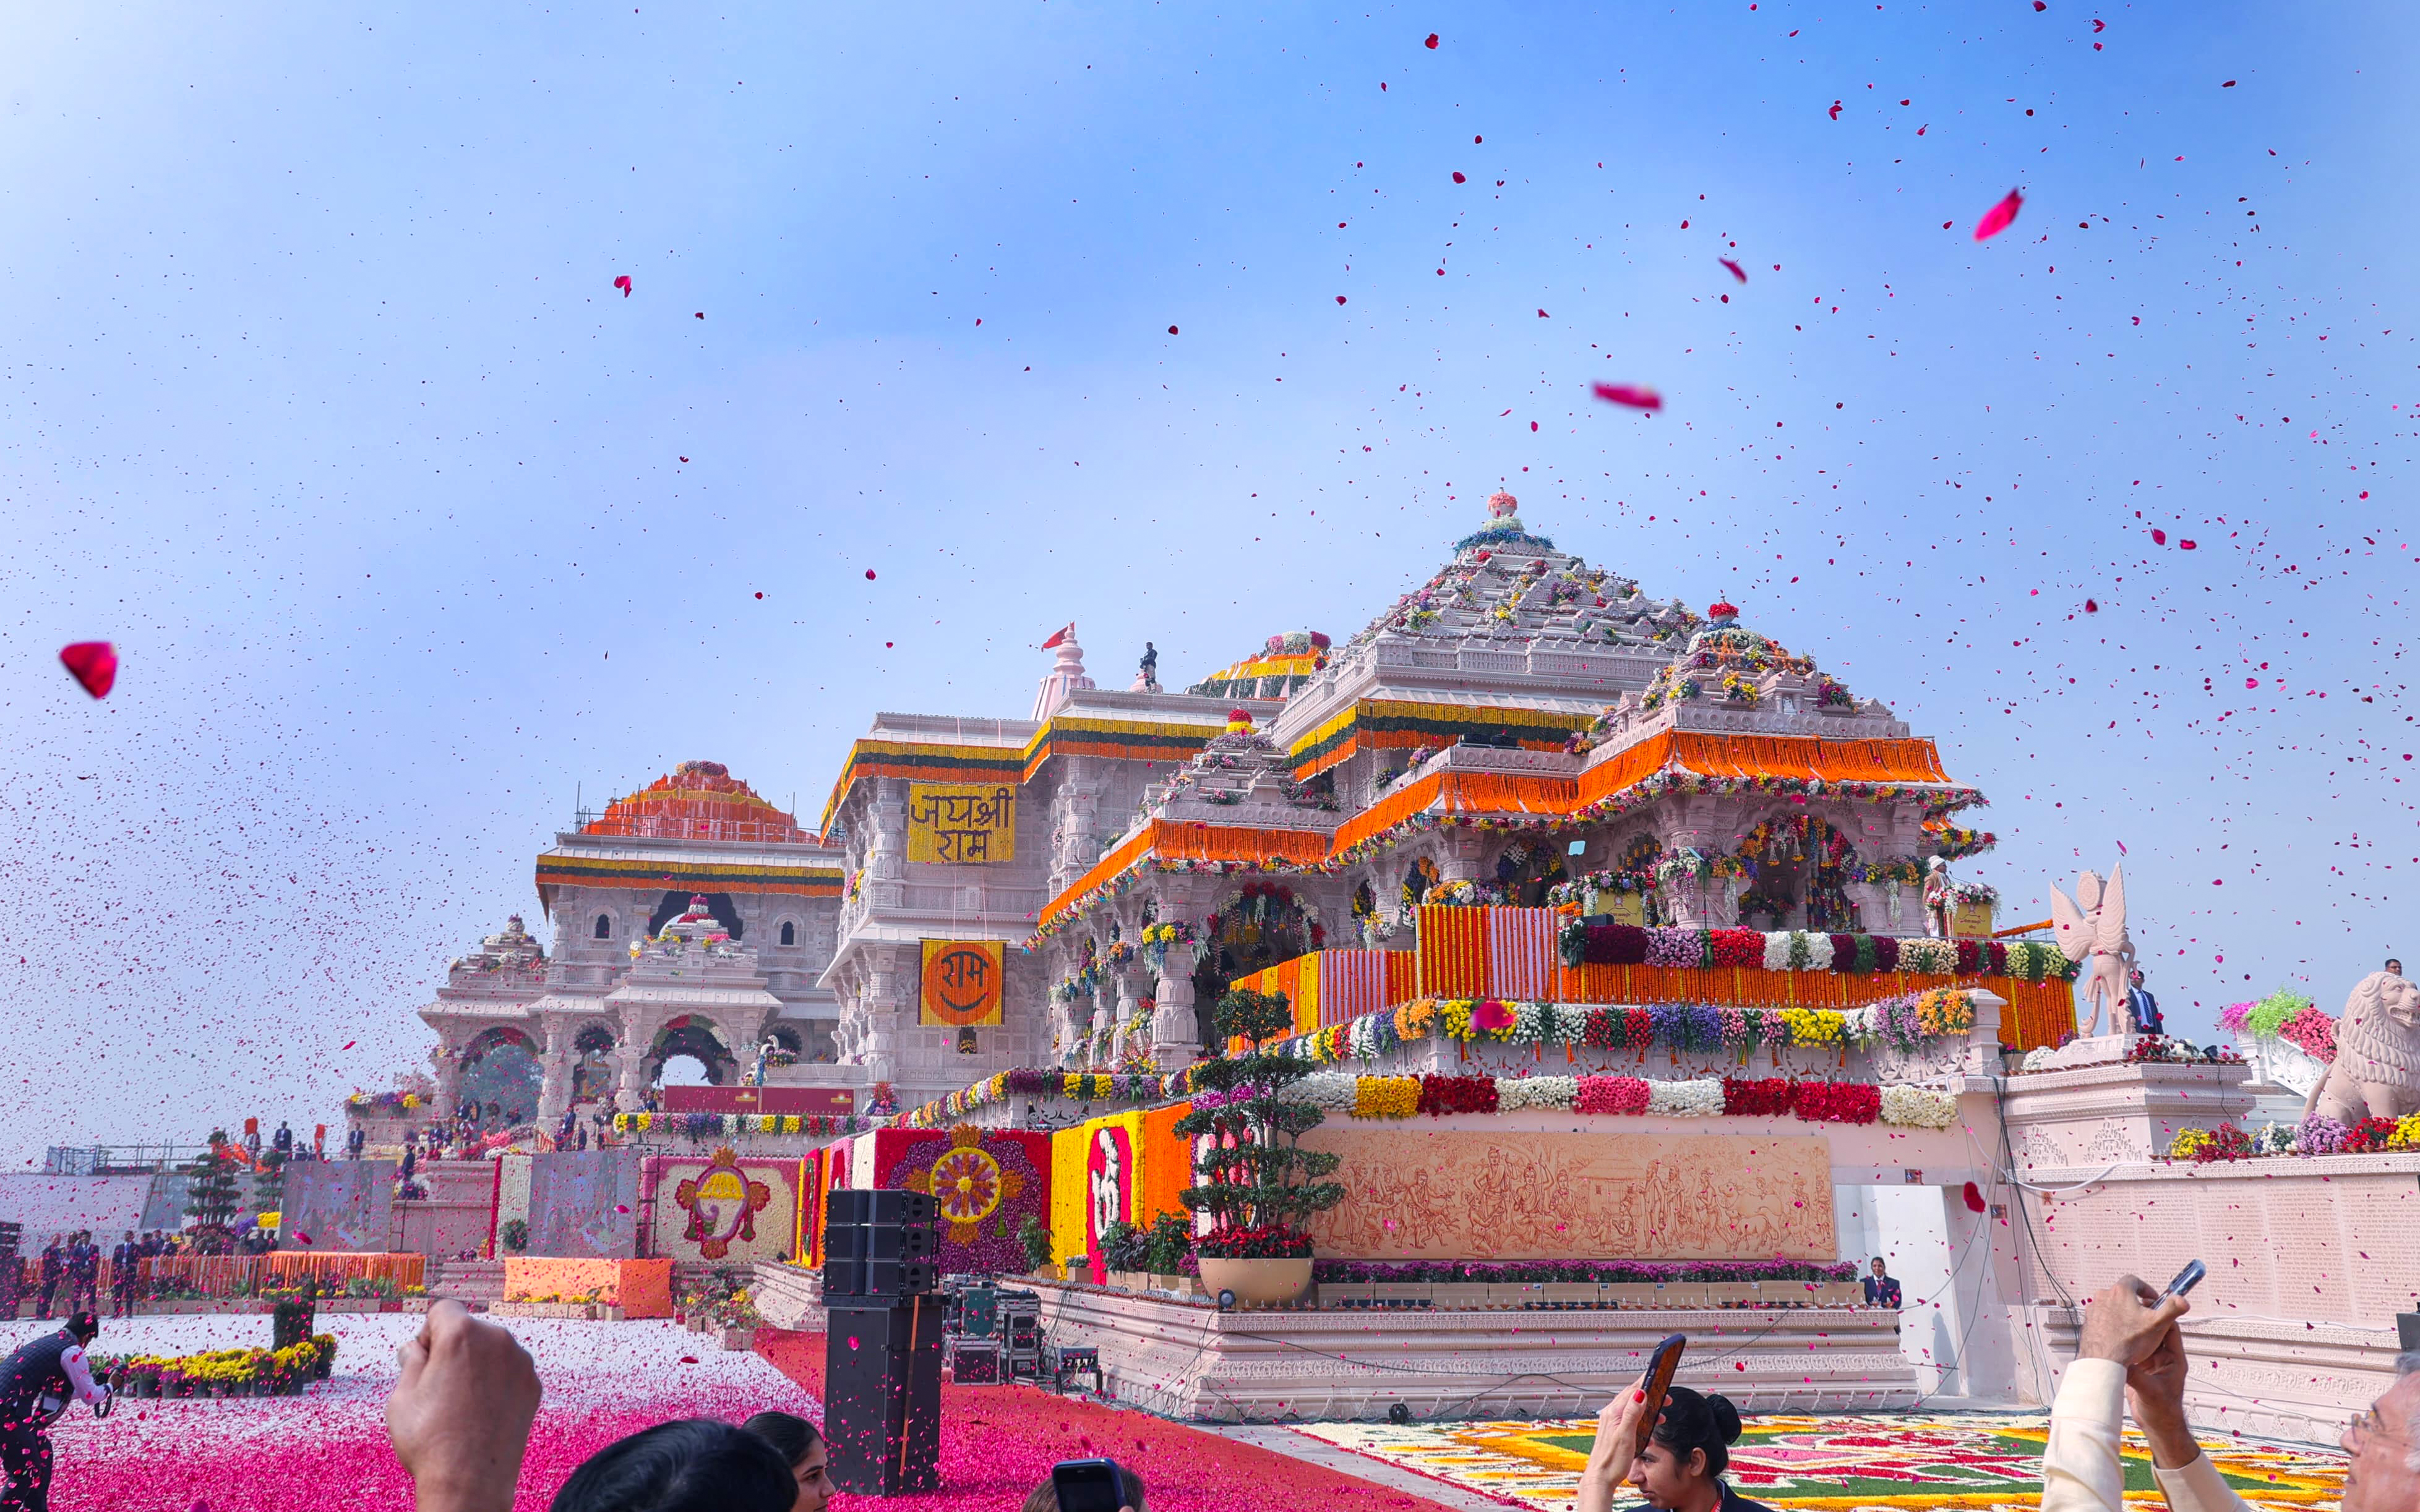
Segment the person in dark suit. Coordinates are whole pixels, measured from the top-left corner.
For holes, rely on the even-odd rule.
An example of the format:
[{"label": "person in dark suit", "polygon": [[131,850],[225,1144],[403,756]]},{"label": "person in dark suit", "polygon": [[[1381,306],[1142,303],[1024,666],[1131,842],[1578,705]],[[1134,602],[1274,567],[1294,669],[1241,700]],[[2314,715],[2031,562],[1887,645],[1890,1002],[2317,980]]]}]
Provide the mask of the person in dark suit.
[{"label": "person in dark suit", "polygon": [[139,1269],[143,1255],[133,1231],[128,1230],[111,1254],[112,1317],[133,1317]]},{"label": "person in dark suit", "polygon": [[65,1272],[65,1253],[60,1235],[54,1233],[40,1255],[39,1276],[39,1288],[37,1319],[51,1319],[55,1296]]},{"label": "person in dark suit", "polygon": [[2164,1019],[2155,998],[2145,987],[2145,973],[2137,967],[2129,974],[2129,1008],[2138,1035],[2164,1035]]},{"label": "person in dark suit", "polygon": [[1900,1279],[1887,1275],[1884,1257],[1878,1256],[1872,1258],[1870,1274],[1863,1278],[1864,1302],[1868,1306],[1886,1306],[1897,1310],[1902,1305],[1902,1290]]}]

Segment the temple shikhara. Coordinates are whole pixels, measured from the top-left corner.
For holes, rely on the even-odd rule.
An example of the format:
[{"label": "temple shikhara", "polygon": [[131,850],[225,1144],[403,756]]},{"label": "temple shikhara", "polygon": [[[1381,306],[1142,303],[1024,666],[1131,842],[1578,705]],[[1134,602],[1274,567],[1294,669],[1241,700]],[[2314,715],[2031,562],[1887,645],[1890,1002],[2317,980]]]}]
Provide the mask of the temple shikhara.
[{"label": "temple shikhara", "polygon": [[[1719,604],[1692,609],[1564,550],[1525,526],[1509,493],[1433,576],[1344,640],[1295,630],[1176,692],[1159,687],[1155,654],[1125,689],[1096,685],[1070,625],[1026,718],[883,713],[850,748],[814,828],[775,808],[718,763],[691,761],[563,835],[536,862],[537,895],[557,933],[551,961],[510,931],[458,963],[425,1017],[441,1035],[435,1103],[450,1112],[460,1072],[497,1046],[525,1047],[544,1071],[535,1116],[548,1125],[577,1103],[635,1111],[671,1057],[693,1055],[716,1083],[737,1083],[768,1041],[777,1046],[769,1083],[849,1089],[861,1109],[879,1084],[908,1105],[1011,1068],[1175,1069],[1216,1041],[1205,1015],[1232,982],[1315,956],[1312,1028],[1410,996],[1418,909],[1441,904],[1549,907],[1614,924],[1854,935],[1990,935],[1989,888],[1952,888],[1939,865],[1987,848],[1993,837],[1958,822],[1985,798],[1945,770],[1933,741]],[[2053,1018],[2012,1044],[2046,1043],[2067,994],[2042,997]],[[1665,984],[1701,998],[1707,982]]]}]

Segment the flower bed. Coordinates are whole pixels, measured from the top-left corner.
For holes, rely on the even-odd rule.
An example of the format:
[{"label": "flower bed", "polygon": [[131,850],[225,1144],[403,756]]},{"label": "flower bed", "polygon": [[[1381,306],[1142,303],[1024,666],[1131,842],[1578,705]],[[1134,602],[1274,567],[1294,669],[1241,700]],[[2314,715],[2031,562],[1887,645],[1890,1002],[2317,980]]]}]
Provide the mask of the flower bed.
[{"label": "flower bed", "polygon": [[1501,1112],[1528,1108],[1592,1115],[1688,1117],[1794,1117],[1807,1121],[1945,1128],[1954,1121],[1956,1103],[1951,1093],[1933,1088],[1776,1077],[1751,1079],[1704,1077],[1676,1081],[1617,1075],[1494,1077],[1480,1075],[1361,1076],[1324,1072],[1299,1083],[1299,1096],[1322,1109],[1363,1119]]},{"label": "flower bed", "polygon": [[178,1356],[132,1355],[104,1363],[103,1376],[132,1398],[300,1395],[307,1381],[328,1379],[336,1353],[336,1340],[323,1333],[281,1349],[226,1349]]},{"label": "flower bed", "polygon": [[871,1118],[854,1115],[770,1115],[643,1112],[615,1114],[612,1127],[619,1134],[675,1134],[700,1140],[749,1134],[832,1135],[869,1132],[882,1126]]},{"label": "flower bed", "polygon": [[2225,1122],[2213,1130],[2183,1129],[2175,1135],[2167,1151],[2168,1160],[2202,1164],[2279,1155],[2299,1156],[2420,1150],[2420,1112],[2400,1119],[2365,1118],[2350,1125],[2324,1115],[2313,1115],[2298,1124],[2270,1123],[2249,1132]]},{"label": "flower bed", "polygon": [[1858,1279],[1856,1262],[1730,1261],[1658,1262],[1608,1260],[1530,1261],[1389,1261],[1315,1259],[1313,1280],[1338,1284],[1378,1283],[1603,1283],[1617,1284],[1736,1283],[1769,1281],[1840,1283]]},{"label": "flower bed", "polygon": [[1326,1062],[1373,1058],[1404,1043],[1436,1038],[1465,1042],[1558,1045],[1645,1052],[1659,1047],[1688,1054],[1733,1053],[1743,1061],[1759,1046],[1920,1050],[1930,1041],[1964,1038],[1974,1027],[1974,1010],[1965,989],[1943,988],[1892,997],[1855,1009],[1754,1008],[1699,1003],[1658,1003],[1641,1007],[1419,998],[1267,1046],[1273,1054]]},{"label": "flower bed", "polygon": [[2308,998],[2282,989],[2265,999],[2231,1004],[2221,1011],[2220,1027],[2258,1040],[2284,1040],[2323,1063],[2334,1061],[2336,1021],[2320,1010]]},{"label": "flower bed", "polygon": [[1589,964],[1642,964],[1673,967],[1756,967],[1763,970],[1854,974],[1884,972],[1941,976],[2001,976],[2025,981],[2073,980],[2081,968],[2054,945],[2041,942],[1982,940],[1738,929],[1707,930],[1599,923],[1573,918],[1560,928],[1559,952],[1567,968]]}]

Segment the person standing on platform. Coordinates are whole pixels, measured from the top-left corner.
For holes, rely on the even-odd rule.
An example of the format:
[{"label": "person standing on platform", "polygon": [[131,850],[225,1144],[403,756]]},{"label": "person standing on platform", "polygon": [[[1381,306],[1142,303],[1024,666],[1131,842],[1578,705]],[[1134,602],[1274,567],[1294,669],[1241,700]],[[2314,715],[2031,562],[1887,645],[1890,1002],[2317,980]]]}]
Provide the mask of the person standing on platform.
[{"label": "person standing on platform", "polygon": [[82,1231],[77,1238],[69,1265],[70,1295],[69,1306],[71,1312],[98,1312],[98,1286],[101,1252],[90,1231]]},{"label": "person standing on platform", "polygon": [[2160,1036],[2164,1034],[2164,1019],[2155,998],[2145,987],[2145,973],[2137,967],[2129,973],[2129,1007],[2138,1035]]},{"label": "person standing on platform", "polygon": [[36,1318],[43,1319],[51,1319],[55,1296],[64,1273],[65,1257],[60,1235],[54,1233],[41,1254],[39,1272],[39,1291]]},{"label": "person standing on platform", "polygon": [[346,1144],[348,1160],[359,1161],[362,1157],[365,1143],[365,1131],[356,1125],[348,1133]]},{"label": "person standing on platform", "polygon": [[113,1304],[112,1318],[132,1318],[134,1314],[134,1304],[142,1252],[133,1231],[127,1229],[121,1242],[114,1248],[111,1257],[111,1288]]},{"label": "person standing on platform", "polygon": [[1895,1310],[1902,1306],[1902,1290],[1900,1279],[1887,1275],[1884,1257],[1877,1256],[1871,1259],[1871,1273],[1863,1278],[1864,1302],[1868,1306],[1886,1306]]},{"label": "person standing on platform", "polygon": [[293,1152],[294,1135],[287,1121],[282,1119],[272,1138],[272,1148],[281,1160],[290,1158]]},{"label": "person standing on platform", "polygon": [[73,1400],[81,1399],[99,1408],[110,1396],[107,1386],[93,1380],[85,1351],[99,1331],[98,1319],[89,1311],[76,1313],[60,1331],[39,1337],[12,1352],[0,1365],[0,1473],[6,1473],[6,1490],[0,1492],[0,1512],[47,1512],[47,1495],[53,1466],[53,1450],[47,1429]]}]

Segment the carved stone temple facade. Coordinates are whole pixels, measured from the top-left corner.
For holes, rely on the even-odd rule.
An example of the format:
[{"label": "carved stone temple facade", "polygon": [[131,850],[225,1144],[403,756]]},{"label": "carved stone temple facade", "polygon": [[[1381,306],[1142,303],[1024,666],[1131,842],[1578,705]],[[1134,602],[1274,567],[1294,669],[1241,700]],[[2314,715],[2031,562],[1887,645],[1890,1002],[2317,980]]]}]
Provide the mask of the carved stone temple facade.
[{"label": "carved stone temple facade", "polygon": [[[465,957],[424,1015],[441,1036],[439,1076],[506,1036],[533,1048],[544,1069],[543,1119],[578,1096],[634,1103],[670,1054],[697,1053],[719,1081],[735,1079],[768,1034],[797,1054],[771,1080],[894,1089],[906,1106],[1015,1066],[1179,1065],[1201,1052],[1206,1008],[1233,978],[1321,947],[1409,946],[1411,906],[1445,896],[1534,903],[1566,896],[1629,921],[1921,933],[1926,868],[1992,843],[1951,821],[1982,795],[1949,779],[1931,740],[1715,605],[1697,613],[1530,534],[1504,493],[1434,576],[1342,642],[1297,631],[1180,692],[1160,688],[1154,659],[1125,691],[1094,686],[1070,626],[1026,719],[882,713],[848,751],[816,829],[804,828],[712,764],[691,764],[558,840],[538,860],[538,891],[557,932],[554,956]],[[675,934],[690,965],[660,955],[694,894],[725,939]]]}]

